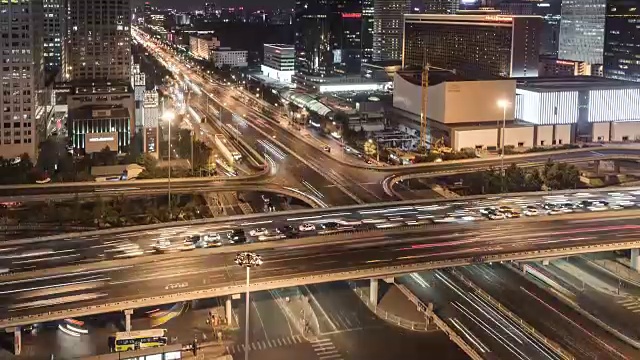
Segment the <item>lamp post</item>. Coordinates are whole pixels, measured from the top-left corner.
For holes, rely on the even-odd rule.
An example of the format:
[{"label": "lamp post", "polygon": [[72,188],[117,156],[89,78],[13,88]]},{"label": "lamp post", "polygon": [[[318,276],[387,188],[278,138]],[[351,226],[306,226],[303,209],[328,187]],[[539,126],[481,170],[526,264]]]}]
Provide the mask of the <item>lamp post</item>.
[{"label": "lamp post", "polygon": [[250,297],[250,270],[252,267],[256,267],[260,266],[263,262],[261,257],[255,253],[247,252],[242,252],[237,255],[235,259],[235,263],[240,266],[246,268],[246,274],[245,317],[245,360],[248,360],[249,356],[249,319]]},{"label": "lamp post", "polygon": [[170,218],[172,218],[171,199],[171,122],[175,117],[175,113],[169,111],[162,114],[162,119],[168,123],[168,165],[169,169],[168,176],[168,206]]},{"label": "lamp post", "polygon": [[505,138],[506,116],[506,112],[507,108],[510,104],[508,100],[501,99],[497,101],[498,106],[503,109],[502,128],[500,138],[501,156],[500,154],[501,160],[501,191],[504,192],[504,185],[505,171],[504,166]]}]

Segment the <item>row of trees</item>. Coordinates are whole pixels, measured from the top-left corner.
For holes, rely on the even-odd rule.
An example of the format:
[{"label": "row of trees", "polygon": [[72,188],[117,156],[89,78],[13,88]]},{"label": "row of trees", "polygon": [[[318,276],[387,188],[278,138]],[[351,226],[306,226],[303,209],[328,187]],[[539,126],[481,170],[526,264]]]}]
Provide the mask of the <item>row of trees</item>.
[{"label": "row of trees", "polygon": [[519,167],[513,164],[506,168],[503,179],[500,169],[491,169],[467,174],[463,175],[460,179],[464,187],[461,191],[468,195],[490,194],[503,192],[522,192],[531,191],[572,189],[577,188],[580,184],[580,171],[573,165],[562,163],[556,163],[548,160],[542,168],[533,168],[529,169]]},{"label": "row of trees", "polygon": [[59,202],[33,203],[25,204],[25,209],[1,210],[1,216],[5,223],[30,223],[44,225],[71,227],[76,226],[98,228],[151,224],[179,220],[190,220],[212,216],[205,201],[200,196],[184,195],[172,195],[171,210],[168,206],[167,197],[152,197],[138,198],[120,197],[113,199],[98,198],[90,202],[81,201],[77,198],[71,201]]}]

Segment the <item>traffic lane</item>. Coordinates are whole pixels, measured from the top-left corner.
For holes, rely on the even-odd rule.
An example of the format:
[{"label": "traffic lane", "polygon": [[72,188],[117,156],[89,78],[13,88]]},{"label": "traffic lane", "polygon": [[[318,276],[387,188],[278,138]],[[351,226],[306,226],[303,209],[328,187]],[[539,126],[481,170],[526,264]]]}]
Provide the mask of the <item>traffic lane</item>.
[{"label": "traffic lane", "polygon": [[[290,245],[265,242],[259,251],[267,262],[279,262],[295,260],[297,256],[326,252],[342,254],[346,251],[377,250],[396,246],[395,256],[385,260],[405,261],[419,258],[421,251],[430,256],[430,252],[445,249],[458,248],[473,253],[479,245],[490,246],[506,245],[506,250],[512,248],[554,246],[556,236],[567,237],[561,241],[569,242],[580,241],[580,244],[599,241],[601,234],[620,229],[617,236],[626,236],[638,231],[638,226],[625,225],[626,220],[612,219],[603,226],[576,229],[572,222],[567,223],[551,218],[546,221],[485,222],[471,223],[463,226],[450,224],[351,234],[337,234],[319,238],[310,238],[308,245],[304,239],[290,240]],[[206,254],[194,252],[185,255],[179,253],[167,256],[152,258],[148,261],[170,263],[180,261],[192,261],[200,258],[209,261],[227,261],[236,247],[224,247]],[[575,238],[569,236],[575,233],[581,234],[592,233],[594,236]],[[500,250],[501,248],[490,247],[486,250]],[[609,236],[606,240],[613,241],[618,240]],[[173,259],[183,255],[183,259]],[[136,266],[146,266],[146,264],[140,264]],[[30,279],[20,281],[36,281]],[[310,242],[313,239],[321,241]]]},{"label": "traffic lane", "polygon": [[[122,300],[145,298],[150,296],[174,294],[180,292],[207,289],[235,284],[240,285],[244,283],[245,272],[233,264],[233,254],[222,254],[217,256],[184,258],[191,265],[178,265],[183,271],[171,271],[167,274],[157,274],[159,264],[142,264],[122,272],[116,270],[105,273],[109,275],[109,279],[102,282],[89,294],[85,293],[79,298],[69,296],[78,293],[64,290],[62,295],[31,298],[26,302],[13,292],[1,305],[1,312],[5,317],[9,313],[15,315],[38,314],[46,306],[48,311],[61,310],[69,307],[69,303],[84,305],[93,305]],[[291,257],[288,253],[291,249],[283,248],[279,250],[279,258],[269,258],[265,255],[265,263],[251,274],[255,281],[265,281],[289,279],[292,275],[299,276],[310,274],[329,273],[376,268],[388,262],[392,262],[396,265],[403,265],[426,261],[446,260],[462,256],[466,257],[484,255],[488,253],[509,253],[526,249],[571,246],[563,241],[545,240],[546,245],[532,244],[529,239],[513,244],[514,237],[502,236],[498,241],[509,243],[505,250],[500,244],[492,244],[492,239],[477,240],[479,236],[471,234],[464,243],[447,244],[445,248],[431,245],[417,248],[394,244],[393,241],[362,248],[361,243],[356,246],[330,246],[326,249],[308,248],[308,255]],[[608,235],[609,229],[600,229],[603,242],[612,241]],[[141,275],[141,269],[148,271],[150,266],[152,274],[146,277]],[[172,261],[167,261],[160,265],[172,269]],[[128,279],[117,281],[118,276]],[[516,235],[517,239],[526,235]]]},{"label": "traffic lane", "polygon": [[385,323],[369,310],[349,286],[346,282],[335,282],[333,283],[326,283],[309,285],[305,287],[311,306],[315,308],[316,315],[324,319],[323,323],[327,324],[327,332],[338,332],[358,330],[381,326]]},{"label": "traffic lane", "polygon": [[620,359],[632,359],[640,355],[637,350],[631,347],[586,318],[564,303],[521,276],[501,265],[475,265],[471,266],[458,268],[462,274],[534,328],[579,358],[598,360],[603,358]]},{"label": "traffic lane", "polygon": [[573,294],[574,300],[580,307],[589,313],[597,317],[608,325],[629,337],[636,340],[640,340],[640,329],[636,326],[640,320],[640,315],[632,309],[627,309],[624,302],[627,298],[623,295],[618,295],[615,289],[601,289],[593,286],[586,280],[584,280],[564,269],[558,268],[550,264],[549,266],[545,266],[543,270],[553,278],[563,281],[568,286],[567,290]]},{"label": "traffic lane", "polygon": [[589,261],[579,256],[567,258],[567,261],[578,267],[582,271],[614,288],[620,288],[621,294],[626,294],[637,297],[640,297],[640,288],[636,286],[630,285],[616,276],[612,272],[605,271],[596,265],[589,264]]},{"label": "traffic lane", "polygon": [[251,293],[252,306],[256,315],[256,316],[264,331],[264,338],[267,340],[274,340],[280,338],[292,337],[299,334],[295,327],[291,324],[289,319],[284,313],[273,294],[271,291],[263,291],[259,292]]},{"label": "traffic lane", "polygon": [[[541,344],[534,338],[524,332],[520,325],[513,322],[502,314],[493,306],[477,295],[473,290],[446,271],[435,270],[437,271],[417,274],[405,280],[420,299],[424,302],[433,302],[435,311],[453,329],[483,356],[488,359],[510,359],[514,358],[545,359],[558,359],[548,348]],[[416,281],[415,277],[421,278],[423,281]]]}]

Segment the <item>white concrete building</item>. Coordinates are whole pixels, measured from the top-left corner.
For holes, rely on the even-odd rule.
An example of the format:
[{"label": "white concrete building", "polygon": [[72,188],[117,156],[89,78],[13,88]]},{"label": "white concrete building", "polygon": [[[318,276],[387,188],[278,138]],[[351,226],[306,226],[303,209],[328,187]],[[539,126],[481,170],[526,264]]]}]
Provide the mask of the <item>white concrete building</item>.
[{"label": "white concrete building", "polygon": [[225,65],[229,65],[231,67],[244,67],[248,66],[247,59],[248,51],[244,50],[233,50],[230,48],[221,47],[210,51],[210,59],[216,67],[221,67]]},{"label": "white concrete building", "polygon": [[[500,134],[502,126],[503,109],[497,105],[497,100],[507,100],[510,104],[506,112],[504,145],[522,148],[556,146],[579,142],[619,142],[640,140],[640,84],[597,77],[582,76],[566,78],[529,78],[483,81],[468,81],[448,73],[430,72],[430,82],[427,99],[427,116],[430,121],[433,139],[444,137],[447,143],[456,150],[463,148],[492,149],[500,147]],[[396,115],[403,128],[419,129],[422,98],[419,73],[404,73],[395,74],[393,104]]]},{"label": "white concrete building", "polygon": [[220,46],[219,40],[215,37],[208,35],[192,35],[189,39],[190,51],[192,54],[194,56],[201,59],[208,59],[211,50],[215,48]]},{"label": "white concrete building", "polygon": [[293,45],[273,44],[264,44],[264,58],[261,67],[262,74],[272,79],[285,83],[291,83],[291,78],[294,73],[295,49]]}]

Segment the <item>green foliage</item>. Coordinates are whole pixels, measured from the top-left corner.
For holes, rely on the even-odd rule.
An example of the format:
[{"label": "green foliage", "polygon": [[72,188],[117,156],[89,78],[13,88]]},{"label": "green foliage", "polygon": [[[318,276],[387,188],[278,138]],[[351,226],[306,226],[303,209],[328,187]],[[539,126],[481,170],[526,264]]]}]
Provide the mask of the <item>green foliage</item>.
[{"label": "green foliage", "polygon": [[500,169],[493,169],[462,175],[462,184],[467,187],[467,195],[500,193],[504,188],[504,192],[522,192],[531,191],[572,189],[577,187],[580,182],[580,174],[578,170],[575,166],[564,163],[556,163],[549,161],[540,169],[527,169],[519,167],[513,164],[505,169],[504,182],[504,186],[502,179]]}]

